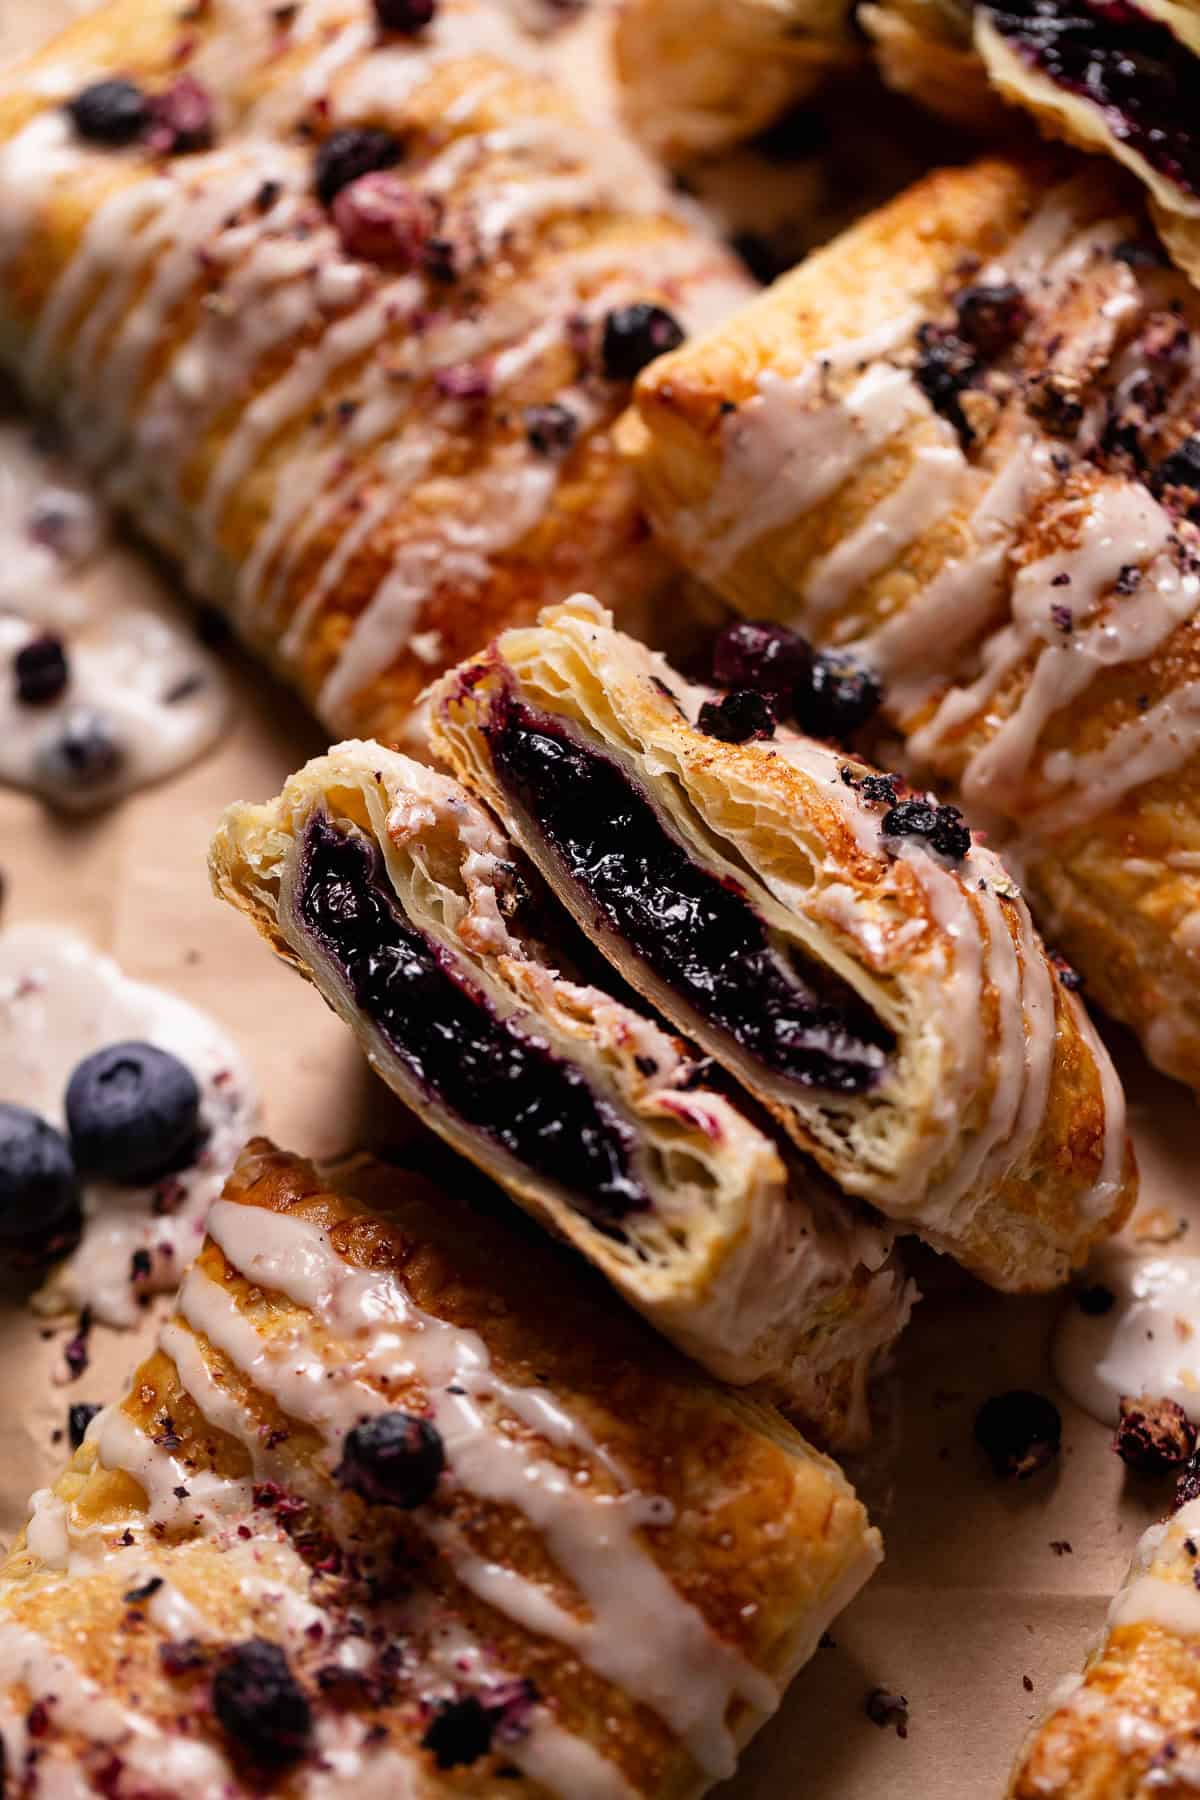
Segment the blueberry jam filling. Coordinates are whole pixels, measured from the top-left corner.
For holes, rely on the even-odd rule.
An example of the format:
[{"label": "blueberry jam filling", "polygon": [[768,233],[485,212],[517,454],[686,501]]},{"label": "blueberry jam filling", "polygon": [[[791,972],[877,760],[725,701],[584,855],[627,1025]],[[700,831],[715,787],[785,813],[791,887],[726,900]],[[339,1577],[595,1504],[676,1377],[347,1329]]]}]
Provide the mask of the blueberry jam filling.
[{"label": "blueberry jam filling", "polygon": [[991,0],[981,8],[996,30],[1021,57],[1057,85],[1103,109],[1108,129],[1159,173],[1194,195],[1200,194],[1200,63],[1167,26],[1156,21],[1127,0]]},{"label": "blueberry jam filling", "polygon": [[617,763],[571,736],[559,721],[503,693],[493,706],[487,729],[496,774],[506,790],[538,825],[559,863],[607,926],[637,953],[693,1010],[770,1071],[806,1086],[856,1094],[874,1086],[895,1043],[890,1033],[846,984],[792,948],[776,950],[765,926],[738,888],[699,866],[662,823],[652,804]]},{"label": "blueberry jam filling", "polygon": [[321,817],[309,825],[296,909],[300,922],[341,971],[356,1004],[375,1024],[416,1081],[471,1127],[484,1133],[542,1177],[561,1185],[602,1229],[651,1204],[632,1167],[633,1134],[611,1105],[595,1094],[580,1071],[496,1014],[457,969],[449,953],[403,919],[387,890],[377,851],[361,835],[342,833]]}]

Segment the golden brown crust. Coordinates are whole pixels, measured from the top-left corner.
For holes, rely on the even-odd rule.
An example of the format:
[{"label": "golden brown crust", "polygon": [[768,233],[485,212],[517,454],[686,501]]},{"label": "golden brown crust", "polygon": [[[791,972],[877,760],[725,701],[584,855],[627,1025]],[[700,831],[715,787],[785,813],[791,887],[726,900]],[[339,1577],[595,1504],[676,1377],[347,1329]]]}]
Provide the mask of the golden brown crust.
[{"label": "golden brown crust", "polygon": [[[225,1762],[228,1742],[206,1699],[224,1645],[256,1634],[281,1643],[312,1707],[311,1746],[340,1744],[347,1757],[321,1792],[349,1793],[391,1755],[419,1793],[571,1795],[594,1767],[528,1759],[539,1736],[568,1734],[620,1772],[632,1793],[684,1799],[706,1785],[660,1714],[593,1668],[586,1642],[575,1655],[504,1608],[477,1598],[457,1576],[477,1553],[571,1610],[579,1600],[532,1514],[487,1495],[486,1464],[452,1462],[431,1504],[411,1512],[367,1504],[331,1479],[338,1429],[287,1413],[272,1397],[275,1356],[345,1370],[373,1341],[345,1337],[325,1297],[310,1310],[283,1292],[279,1246],[313,1244],[351,1295],[356,1281],[403,1294],[429,1332],[483,1346],[500,1396],[549,1395],[577,1437],[553,1442],[503,1403],[482,1401],[499,1458],[535,1456],[541,1470],[588,1471],[597,1494],[619,1488],[658,1495],[665,1524],[633,1534],[692,1618],[714,1634],[712,1656],[742,1658],[785,1679],[840,1580],[864,1578],[878,1543],[838,1472],[778,1423],[698,1384],[685,1365],[549,1247],[455,1204],[416,1177],[359,1160],[326,1181],[308,1165],[256,1139],[231,1177],[215,1229],[265,1247],[273,1280],[248,1280],[240,1263],[210,1240],[181,1296],[181,1312],[119,1406],[99,1422],[35,1520],[29,1541],[46,1548],[48,1516],[79,1551],[69,1579],[20,1541],[0,1573],[0,1716],[11,1755],[31,1744],[44,1764],[71,1754],[90,1791],[110,1793],[102,1771],[115,1759],[136,1782],[145,1744],[190,1800]],[[440,1774],[419,1740],[446,1693],[490,1693],[489,1672],[535,1681],[539,1698],[521,1733],[451,1775]],[[361,1378],[393,1404],[424,1412],[437,1395],[396,1356]],[[177,1359],[186,1350],[217,1383],[222,1431],[189,1399]],[[81,1712],[68,1680],[36,1659],[48,1650],[87,1677],[104,1699]],[[191,1666],[177,1670],[159,1654],[183,1617],[197,1626]],[[129,1589],[139,1561],[166,1583],[174,1616]],[[192,1497],[164,1505],[154,1457],[174,1457]],[[273,1773],[270,1792],[297,1794],[315,1749]],[[238,1757],[230,1793],[260,1792],[262,1772]],[[197,1530],[190,1515],[211,1500],[223,1527]],[[243,1331],[262,1351],[252,1376],[236,1346]],[[449,1629],[457,1661],[439,1666],[433,1640]],[[212,1332],[228,1314],[220,1351],[188,1321],[204,1317]],[[44,1717],[35,1739],[17,1721],[39,1699]],[[246,1231],[245,1208],[276,1216],[281,1225]],[[751,1713],[735,1701],[730,1720],[739,1737],[752,1729]],[[529,1309],[530,1291],[554,1292],[563,1305]],[[237,1486],[253,1463],[261,1483],[255,1495]],[[406,1633],[404,1658],[383,1655],[396,1632]],[[141,1724],[131,1738],[124,1708],[133,1703]]]},{"label": "golden brown crust", "polygon": [[[807,262],[728,326],[648,371],[623,436],[657,523],[674,548],[747,612],[788,618],[822,642],[851,646],[884,675],[892,716],[907,731],[916,760],[981,810],[1018,828],[1023,872],[1051,937],[1082,972],[1098,1002],[1139,1029],[1156,1063],[1200,1085],[1200,996],[1191,921],[1200,900],[1193,864],[1196,531],[1168,463],[1198,420],[1191,351],[1200,314],[1189,284],[1162,266],[1143,210],[1128,183],[1097,168],[989,162],[932,177]],[[762,501],[764,530],[721,528],[722,481],[730,514],[766,426],[785,434],[798,428],[784,401],[790,392],[817,454],[836,467],[830,491],[781,484]],[[959,308],[973,281],[1017,287],[1017,328],[998,352],[982,355],[959,386],[950,377],[939,416],[921,386],[952,358],[977,356],[959,336]],[[861,382],[895,381],[896,417],[877,407],[866,454],[836,477],[850,395]],[[830,559],[861,543],[873,517],[892,518],[882,557],[856,551],[858,574]],[[814,369],[832,359],[830,410],[816,418]]]},{"label": "golden brown crust", "polygon": [[[185,564],[194,587],[229,607],[241,631],[335,728],[399,738],[430,675],[597,571],[639,628],[668,582],[610,438],[628,383],[605,374],[601,341],[608,312],[644,300],[689,320],[710,318],[748,291],[730,256],[677,216],[649,164],[630,146],[591,135],[504,8],[450,0],[417,39],[374,39],[353,0],[322,0],[279,28],[222,8],[204,9],[183,28],[169,0],[115,0],[0,79],[0,351],[40,403],[64,413],[82,456],[102,472],[142,529]],[[213,149],[155,159],[142,147],[106,149],[73,136],[58,108],[87,82],[115,69],[157,94],[183,75],[204,85],[217,109]],[[335,130],[366,125],[394,132],[404,153],[384,189],[394,210],[368,242],[314,194],[314,156]],[[527,438],[532,408],[567,406],[567,436],[538,451]]]}]

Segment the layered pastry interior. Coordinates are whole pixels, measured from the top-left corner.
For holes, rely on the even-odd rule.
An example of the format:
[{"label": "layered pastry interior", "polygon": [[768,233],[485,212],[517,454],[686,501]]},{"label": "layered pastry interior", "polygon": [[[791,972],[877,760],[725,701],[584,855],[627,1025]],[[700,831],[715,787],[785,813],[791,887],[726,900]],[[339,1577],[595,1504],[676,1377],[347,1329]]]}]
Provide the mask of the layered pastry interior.
[{"label": "layered pastry interior", "polygon": [[995,857],[973,842],[958,813],[932,802],[903,806],[896,785],[835,750],[771,725],[725,742],[729,715],[715,693],[689,685],[641,645],[618,632],[591,599],[579,597],[445,678],[433,696],[432,734],[438,750],[499,814],[582,925],[632,983],[751,1090],[847,1191],[863,1195],[1004,1286],[1050,1286],[1124,1215],[1131,1193],[1119,1084],[1077,1001],[1058,982],[1018,893]]},{"label": "layered pastry interior", "polygon": [[733,1772],[737,1752],[881,1557],[880,1540],[843,1476],[774,1415],[709,1386],[562,1252],[403,1173],[362,1159],[326,1176],[259,1139],[242,1153],[157,1346],[119,1402],[100,1413],[61,1480],[34,1497],[32,1519],[0,1569],[0,1734],[14,1791],[213,1800],[271,1793],[310,1797],[511,1793],[564,1800],[681,1800]]},{"label": "layered pastry interior", "polygon": [[1166,1519],[1150,1527],[1141,1538],[1126,1581],[1110,1607],[1104,1631],[1080,1675],[1067,1677],[1055,1691],[1049,1709],[1024,1746],[1009,1789],[1009,1800],[1073,1800],[1084,1794],[1097,1800],[1124,1800],[1124,1796],[1191,1793],[1200,1781],[1200,1670],[1196,1655],[1200,1629],[1200,1595],[1196,1578],[1200,1547],[1200,1501],[1194,1493]]},{"label": "layered pastry interior", "polygon": [[368,0],[311,0],[289,12],[206,5],[184,21],[174,0],[112,0],[0,77],[0,356],[39,407],[63,420],[76,453],[143,530],[181,564],[192,590],[226,609],[240,633],[298,689],[332,731],[419,736],[415,701],[432,674],[593,573],[647,626],[647,598],[670,584],[671,570],[649,537],[610,432],[641,366],[751,293],[735,258],[675,201],[659,173],[627,136],[586,123],[555,70],[549,40],[525,28],[538,7],[454,0],[388,18]]},{"label": "layered pastry interior", "polygon": [[1197,665],[1194,621],[1200,598],[1200,394],[1196,290],[1166,261],[1134,187],[1101,165],[992,162],[933,176],[811,258],[723,329],[648,373],[625,437],[658,524],[684,557],[752,616],[776,617],[873,674],[916,768],[959,789],[972,816],[1003,832],[1050,935],[1107,1009],[1134,1024],[1160,1067],[1200,1084],[1200,987],[1197,982]]},{"label": "layered pastry interior", "polygon": [[868,1421],[864,1394],[871,1368],[904,1322],[912,1299],[884,1231],[827,1193],[818,1175],[788,1165],[771,1137],[734,1101],[714,1089],[694,1053],[645,1015],[573,970],[569,922],[544,894],[539,876],[456,781],[373,744],[347,743],[307,765],[269,806],[232,808],[212,847],[217,891],[251,916],[279,953],[305,973],[354,1030],[383,1078],[430,1124],[597,1264],[631,1301],[714,1371],[737,1384],[758,1384],[800,1413],[826,1443],[861,1439]]}]

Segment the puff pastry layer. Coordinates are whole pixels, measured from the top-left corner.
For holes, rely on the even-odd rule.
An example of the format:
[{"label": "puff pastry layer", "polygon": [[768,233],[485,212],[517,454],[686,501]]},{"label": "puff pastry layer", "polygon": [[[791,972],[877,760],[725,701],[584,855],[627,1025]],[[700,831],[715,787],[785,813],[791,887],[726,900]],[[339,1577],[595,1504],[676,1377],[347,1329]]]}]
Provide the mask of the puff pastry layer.
[{"label": "puff pastry layer", "polygon": [[[122,1401],[100,1415],[61,1481],[35,1497],[33,1520],[0,1569],[0,1719],[10,1776],[22,1794],[145,1796],[523,1795],[595,1800],[697,1796],[724,1773],[832,1618],[880,1562],[880,1540],[840,1472],[773,1416],[706,1385],[563,1255],[406,1174],[362,1159],[326,1177],[261,1139],[249,1144],[211,1216],[208,1236],[161,1337]],[[409,1453],[382,1461],[378,1446],[398,1429]]]},{"label": "puff pastry layer", "polygon": [[1023,1750],[1009,1790],[1009,1800],[1186,1800],[1200,1782],[1200,1598],[1195,1579],[1200,1551],[1200,1502],[1192,1501],[1143,1535],[1125,1585],[1113,1603],[1103,1638],[1089,1657],[1083,1675],[1068,1683]]},{"label": "puff pastry layer", "polygon": [[1158,1066],[1200,1086],[1200,789],[1197,607],[1200,602],[1200,311],[1190,284],[1164,263],[1135,192],[1096,163],[1059,167],[992,162],[932,177],[810,259],[728,325],[649,372],[625,439],[661,531],[746,613],[779,617],[874,666],[916,766],[957,785],[974,815],[1009,833],[1042,924],[1107,1010],[1133,1024]]},{"label": "puff pastry layer", "polygon": [[[444,0],[427,30],[381,33],[368,0],[306,0],[297,8],[205,6],[183,21],[174,0],[113,0],[0,77],[0,352],[39,404],[64,417],[78,451],[147,534],[181,562],[195,591],[227,607],[239,630],[310,702],[330,729],[400,737],[429,675],[599,570],[615,604],[643,623],[669,580],[612,447],[610,425],[628,395],[628,377],[676,330],[714,318],[751,291],[731,258],[693,223],[683,223],[655,172],[633,147],[582,122],[535,40],[501,4]],[[65,106],[91,83],[116,74],[139,84],[151,112],[138,141],[118,148],[81,136]],[[171,121],[181,104],[208,109],[209,148],[172,151]]]},{"label": "puff pastry layer", "polygon": [[707,690],[687,686],[660,657],[616,630],[595,602],[583,596],[544,615],[539,627],[511,631],[435,689],[430,726],[435,747],[496,811],[582,925],[628,979],[757,1095],[835,1180],[1004,1288],[1050,1287],[1125,1215],[1134,1188],[1119,1083],[1078,1002],[1058,981],[1018,893],[993,854],[976,845],[954,865],[917,840],[884,835],[888,808],[861,788],[867,770],[825,745],[781,731],[770,741],[724,744],[695,725]]},{"label": "puff pastry layer", "polygon": [[831,72],[852,65],[861,55],[850,29],[850,7],[845,0],[624,0],[614,20],[613,42],[625,113],[637,135],[660,155],[676,160],[721,149],[753,135],[789,106],[814,92]]},{"label": "puff pastry layer", "polygon": [[884,76],[895,86],[964,123],[1002,125],[997,99],[1024,109],[1046,133],[1090,151],[1106,153],[1133,171],[1147,187],[1156,221],[1174,259],[1194,279],[1200,279],[1200,138],[1196,128],[1200,99],[1200,16],[1189,0],[1132,0],[1114,11],[1084,0],[905,0],[874,0],[862,9],[863,22],[874,39]]},{"label": "puff pastry layer", "polygon": [[892,1256],[889,1235],[825,1192],[816,1173],[787,1169],[773,1141],[733,1103],[706,1084],[692,1052],[641,1013],[570,972],[572,951],[533,871],[486,813],[451,778],[374,744],[346,743],[301,769],[271,804],[231,808],[211,848],[215,885],[351,1026],[382,1078],[431,1125],[595,1264],[631,1303],[712,1371],[738,1385],[752,1384],[798,1413],[825,1444],[862,1441],[869,1423],[865,1388],[873,1365],[907,1319],[912,1293]]}]

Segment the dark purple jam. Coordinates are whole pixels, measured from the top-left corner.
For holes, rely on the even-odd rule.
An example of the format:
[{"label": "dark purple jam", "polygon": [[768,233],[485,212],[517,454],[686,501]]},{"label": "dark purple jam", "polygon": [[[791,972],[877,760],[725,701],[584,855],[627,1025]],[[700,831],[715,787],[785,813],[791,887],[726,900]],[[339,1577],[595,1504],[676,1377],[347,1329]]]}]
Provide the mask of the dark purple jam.
[{"label": "dark purple jam", "polygon": [[486,1134],[539,1175],[564,1187],[584,1212],[607,1226],[651,1204],[632,1167],[633,1133],[612,1106],[595,1094],[580,1071],[491,1011],[485,997],[470,984],[449,954],[404,919],[387,889],[376,849],[359,834],[340,831],[320,816],[309,826],[297,911],[306,929],[341,970],[357,1006],[373,1021],[417,1082],[471,1127]]},{"label": "dark purple jam", "polygon": [[1200,194],[1200,63],[1167,26],[1150,18],[1130,0],[988,0],[981,8],[997,31],[1024,60],[1060,86],[1101,108],[1112,135],[1144,157],[1151,167],[1192,194]]},{"label": "dark purple jam", "polygon": [[795,950],[774,947],[766,927],[737,886],[700,867],[663,823],[649,799],[614,761],[570,735],[560,722],[506,695],[496,701],[487,729],[496,773],[510,795],[538,825],[558,861],[598,915],[695,1012],[769,1070],[805,1086],[855,1094],[871,1088],[882,1072],[895,1039],[846,984]]}]

